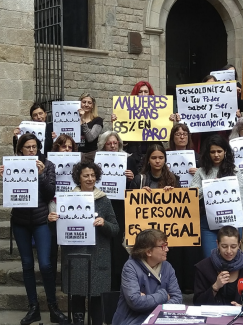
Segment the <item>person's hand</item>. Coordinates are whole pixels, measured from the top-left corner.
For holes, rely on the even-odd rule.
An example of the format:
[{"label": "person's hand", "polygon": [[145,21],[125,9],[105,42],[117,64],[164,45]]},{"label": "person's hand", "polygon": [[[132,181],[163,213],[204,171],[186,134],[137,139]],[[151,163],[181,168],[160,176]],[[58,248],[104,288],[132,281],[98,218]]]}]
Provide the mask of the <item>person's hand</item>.
[{"label": "person's hand", "polygon": [[174,187],[170,186],[166,186],[163,188],[166,192],[167,191],[174,189]]},{"label": "person's hand", "polygon": [[241,113],[239,109],[236,111],[236,115],[239,119],[241,117]]},{"label": "person's hand", "polygon": [[84,109],[80,108],[79,110],[78,108],[78,111],[82,122],[82,119],[85,113]]},{"label": "person's hand", "polygon": [[212,287],[217,291],[221,288],[226,284],[229,282],[230,274],[228,271],[223,271],[218,274],[216,282],[214,283]]},{"label": "person's hand", "polygon": [[93,225],[96,226],[104,226],[104,219],[101,217],[97,217],[94,222]]},{"label": "person's hand", "polygon": [[116,114],[111,114],[111,122],[113,122],[117,120],[117,118]]},{"label": "person's hand", "polygon": [[194,177],[195,172],[196,174],[197,168],[190,168],[189,170],[189,174],[193,175]]},{"label": "person's hand", "polygon": [[59,217],[56,212],[53,212],[49,213],[48,217],[48,221],[51,222],[57,221]]},{"label": "person's hand", "polygon": [[38,169],[38,174],[41,175],[43,173],[45,166],[41,161],[37,160],[36,163],[36,165]]},{"label": "person's hand", "polygon": [[168,300],[170,300],[170,296],[171,295],[167,294],[168,296]]},{"label": "person's hand", "polygon": [[147,186],[145,186],[142,188],[146,190],[150,193],[151,192],[151,188]]},{"label": "person's hand", "polygon": [[1,165],[0,168],[0,176],[3,177],[4,167],[4,165]]},{"label": "person's hand", "polygon": [[141,296],[145,296],[145,294],[141,292],[141,294],[140,292]]},{"label": "person's hand", "polygon": [[175,114],[171,114],[169,117],[169,120],[174,122],[175,120],[176,122],[176,115]]},{"label": "person's hand", "polygon": [[52,135],[52,139],[55,139],[57,136],[58,135],[54,132],[52,132],[51,135]]},{"label": "person's hand", "polygon": [[18,127],[17,126],[14,130],[14,135],[17,140],[18,138],[19,133],[20,135],[20,128]]},{"label": "person's hand", "polygon": [[134,177],[134,175],[132,171],[130,170],[126,170],[124,173],[128,180],[132,180]]},{"label": "person's hand", "polygon": [[238,302],[232,301],[231,304],[235,306],[241,306],[243,305],[236,303]]},{"label": "person's hand", "polygon": [[181,121],[180,114],[178,113],[175,114],[176,120],[176,122],[180,122]]}]

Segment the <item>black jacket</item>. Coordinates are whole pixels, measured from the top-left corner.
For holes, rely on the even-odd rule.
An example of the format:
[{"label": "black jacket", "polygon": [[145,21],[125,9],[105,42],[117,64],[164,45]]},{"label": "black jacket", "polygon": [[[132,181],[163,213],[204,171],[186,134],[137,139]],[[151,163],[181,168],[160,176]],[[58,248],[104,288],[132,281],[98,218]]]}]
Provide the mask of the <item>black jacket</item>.
[{"label": "black jacket", "polygon": [[38,225],[44,224],[47,222],[47,218],[49,213],[48,206],[49,201],[54,197],[55,193],[56,180],[55,169],[53,163],[49,161],[45,158],[43,154],[39,153],[39,159],[45,164],[45,168],[42,174],[38,178],[38,208],[12,208],[12,221],[16,224],[27,226]]}]

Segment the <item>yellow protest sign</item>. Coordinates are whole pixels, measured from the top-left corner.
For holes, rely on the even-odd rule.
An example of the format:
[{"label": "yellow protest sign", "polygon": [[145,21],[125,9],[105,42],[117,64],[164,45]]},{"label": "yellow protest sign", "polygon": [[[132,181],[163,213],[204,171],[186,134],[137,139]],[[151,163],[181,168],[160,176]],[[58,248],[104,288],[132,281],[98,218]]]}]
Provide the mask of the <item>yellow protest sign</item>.
[{"label": "yellow protest sign", "polygon": [[169,246],[173,247],[180,246],[201,246],[200,224],[199,203],[198,188],[175,188],[175,189],[168,191],[161,189],[152,189],[150,193],[144,189],[134,190],[125,190],[125,238],[127,247],[134,245],[135,239],[137,234],[146,229],[159,229],[167,234]]},{"label": "yellow protest sign", "polygon": [[169,120],[169,116],[173,113],[173,96],[113,96],[113,113],[117,115],[117,119],[113,124],[113,130],[117,132],[123,140],[128,141],[168,141],[169,139],[171,129],[173,126],[173,122]]}]

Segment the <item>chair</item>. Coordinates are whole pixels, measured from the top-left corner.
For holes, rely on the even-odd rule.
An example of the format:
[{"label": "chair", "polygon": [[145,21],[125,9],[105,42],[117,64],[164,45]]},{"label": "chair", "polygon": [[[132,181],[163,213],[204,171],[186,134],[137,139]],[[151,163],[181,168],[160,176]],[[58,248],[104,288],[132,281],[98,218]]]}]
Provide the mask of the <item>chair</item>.
[{"label": "chair", "polygon": [[118,291],[109,291],[111,292],[107,292],[101,293],[101,300],[103,319],[103,323],[107,325],[113,324],[112,323],[112,319],[117,307],[118,302],[120,294],[120,292]]}]

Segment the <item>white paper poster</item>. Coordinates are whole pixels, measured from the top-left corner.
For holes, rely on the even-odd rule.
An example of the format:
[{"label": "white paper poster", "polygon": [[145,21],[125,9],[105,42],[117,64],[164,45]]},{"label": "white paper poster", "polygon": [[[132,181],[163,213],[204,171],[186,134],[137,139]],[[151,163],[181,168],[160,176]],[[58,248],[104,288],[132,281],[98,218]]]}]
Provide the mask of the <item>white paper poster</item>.
[{"label": "white paper poster", "polygon": [[241,173],[243,170],[243,137],[239,137],[231,140],[229,142],[230,145],[233,150],[234,154],[235,164],[240,170],[241,168]]},{"label": "white paper poster", "polygon": [[194,150],[179,150],[175,151],[166,151],[167,161],[167,165],[171,171],[175,174],[180,177],[180,183],[181,187],[189,187],[193,177],[189,172],[190,167],[191,168],[196,168],[196,166],[195,155]]},{"label": "white paper poster", "polygon": [[176,87],[178,111],[181,118],[181,122],[186,124],[192,133],[226,130],[232,129],[235,123],[236,117],[236,112],[238,108],[237,101],[237,96],[236,81],[229,81],[227,82],[220,82],[178,85]]},{"label": "white paper poster", "polygon": [[127,168],[127,153],[123,152],[112,152],[105,151],[101,152],[97,152],[95,158],[94,162],[100,166],[102,170],[102,176],[100,182],[96,183],[96,187],[105,193],[109,199],[115,199],[124,200],[124,196],[125,194],[124,190],[126,189],[126,177],[124,174]]},{"label": "white paper poster", "polygon": [[223,70],[219,71],[214,71],[210,72],[210,75],[213,75],[217,80],[218,81],[228,81],[235,80],[235,70]]},{"label": "white paper poster", "polygon": [[81,106],[81,102],[79,101],[58,101],[56,102],[52,102],[53,127],[53,131],[56,133],[57,137],[62,134],[66,134],[72,137],[76,143],[79,143],[81,138],[81,134],[80,119],[78,110],[79,110]]},{"label": "white paper poster", "polygon": [[3,159],[4,170],[3,177],[3,207],[38,207],[38,169],[36,165],[37,156],[4,156]]},{"label": "white paper poster", "polygon": [[56,193],[57,211],[56,211],[59,216],[59,218],[57,221],[57,243],[60,245],[96,245],[95,234],[95,228],[93,225],[95,218],[94,203],[94,199],[93,192],[69,192],[67,193]]},{"label": "white paper poster", "polygon": [[48,152],[48,160],[49,160],[54,164],[56,176],[56,192],[68,192],[74,189],[77,185],[73,181],[72,177],[72,173],[73,165],[81,161],[81,153],[79,152]]},{"label": "white paper poster", "polygon": [[45,154],[44,153],[45,138],[46,124],[45,122],[29,121],[22,121],[19,126],[20,130],[20,134],[18,137],[18,138],[22,135],[27,133],[31,133],[35,135],[40,141],[42,145],[41,153]]},{"label": "white paper poster", "polygon": [[233,226],[237,228],[243,226],[243,213],[238,180],[236,176],[227,177],[216,179],[204,180],[202,181],[203,189],[204,201],[206,212],[208,222],[210,230],[220,229],[224,226],[229,225]]}]

